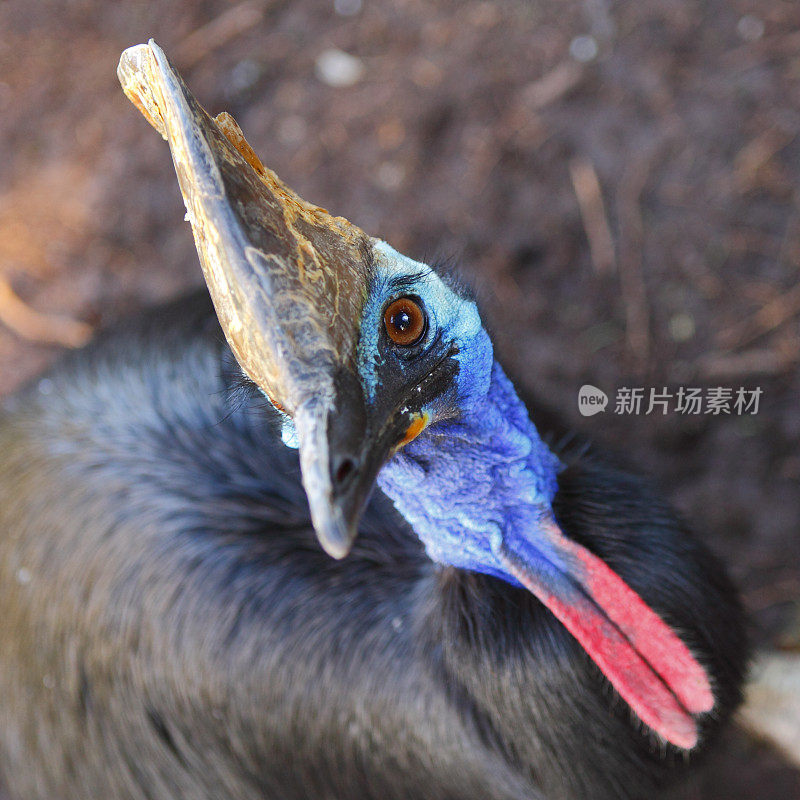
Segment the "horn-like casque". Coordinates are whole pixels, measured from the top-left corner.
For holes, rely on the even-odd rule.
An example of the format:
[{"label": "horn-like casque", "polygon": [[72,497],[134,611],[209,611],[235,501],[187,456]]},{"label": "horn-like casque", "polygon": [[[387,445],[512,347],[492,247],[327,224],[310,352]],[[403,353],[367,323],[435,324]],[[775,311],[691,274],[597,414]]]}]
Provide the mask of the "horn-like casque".
[{"label": "horn-like casque", "polygon": [[206,281],[226,337],[243,370],[280,406],[291,412],[312,398],[324,400],[333,368],[353,358],[358,325],[368,283],[370,237],[342,217],[336,217],[299,197],[259,160],[231,115],[223,112],[213,120],[199,104],[154,41],[124,50],[117,72],[125,93],[169,144]]},{"label": "horn-like casque", "polygon": [[316,530],[327,550],[338,558],[345,554],[355,533],[356,508],[352,513],[333,501],[328,429],[336,411],[337,379],[355,372],[355,352],[361,314],[369,286],[372,239],[351,223],[301,199],[259,160],[230,114],[222,113],[213,119],[198,103],[154,40],[123,51],[117,72],[125,93],[169,144],[205,278],[225,336],[242,369],[279,407],[293,417],[299,440],[303,480]]}]

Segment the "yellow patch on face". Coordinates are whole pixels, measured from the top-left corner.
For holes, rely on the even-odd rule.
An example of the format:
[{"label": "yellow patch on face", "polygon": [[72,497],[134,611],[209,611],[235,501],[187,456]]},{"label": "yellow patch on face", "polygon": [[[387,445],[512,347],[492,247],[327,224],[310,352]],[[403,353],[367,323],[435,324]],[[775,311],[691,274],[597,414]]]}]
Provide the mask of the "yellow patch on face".
[{"label": "yellow patch on face", "polygon": [[408,427],[403,437],[396,447],[397,451],[415,439],[427,426],[430,420],[430,416],[426,413],[416,415]]}]

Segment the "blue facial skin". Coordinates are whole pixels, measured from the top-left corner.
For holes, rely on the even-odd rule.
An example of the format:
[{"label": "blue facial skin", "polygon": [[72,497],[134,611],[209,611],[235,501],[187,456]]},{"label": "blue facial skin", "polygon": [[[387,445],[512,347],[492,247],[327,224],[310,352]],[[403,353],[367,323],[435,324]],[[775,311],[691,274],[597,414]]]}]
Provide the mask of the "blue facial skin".
[{"label": "blue facial skin", "polygon": [[[492,575],[518,585],[496,556],[502,543],[521,555],[528,564],[540,563],[543,568],[565,568],[545,537],[537,534],[544,522],[552,520],[552,504],[561,464],[541,439],[525,407],[494,357],[492,345],[473,302],[457,295],[428,267],[398,254],[384,243],[376,244],[378,283],[389,287],[398,274],[418,277],[399,294],[413,294],[421,298],[429,316],[428,340],[439,334],[456,345],[459,365],[455,390],[422,409],[431,418],[426,430],[392,457],[378,475],[378,485],[391,499],[425,545],[429,558],[438,563]],[[374,291],[362,318],[359,366],[367,394],[374,393],[375,362],[383,308],[396,296]]]},{"label": "blue facial skin", "polygon": [[[421,298],[429,318],[423,348],[435,339],[456,345],[459,368],[453,388],[421,409],[430,421],[424,431],[390,459],[378,475],[377,483],[416,532],[433,562],[495,576],[515,585],[520,584],[503,566],[498,556],[501,545],[517,554],[530,571],[542,570],[561,579],[568,567],[543,534],[543,524],[553,521],[552,503],[562,465],[541,439],[525,407],[494,357],[490,338],[483,327],[475,303],[454,293],[428,266],[401,255],[384,242],[375,242],[376,281],[362,314],[357,364],[368,403],[376,397],[384,309],[391,301],[408,294]],[[292,418],[283,416],[282,437],[287,447],[299,446]],[[566,583],[562,592],[565,596],[573,589]]]}]

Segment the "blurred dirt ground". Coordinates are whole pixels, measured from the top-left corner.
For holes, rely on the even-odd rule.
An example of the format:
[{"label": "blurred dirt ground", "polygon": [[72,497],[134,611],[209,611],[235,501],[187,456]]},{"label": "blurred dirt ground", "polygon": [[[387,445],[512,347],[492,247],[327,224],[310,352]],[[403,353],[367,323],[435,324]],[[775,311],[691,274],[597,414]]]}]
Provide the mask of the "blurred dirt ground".
[{"label": "blurred dirt ground", "polygon": [[[529,389],[580,429],[652,474],[705,540],[730,564],[752,616],[755,641],[800,647],[800,205],[800,5],[785,0],[699,0],[456,2],[409,0],[134,2],[4,0],[0,13],[0,393],[10,392],[96,328],[199,283],[200,274],[167,148],[121,93],[114,72],[122,48],[155,37],[211,112],[233,112],[261,158],[299,192],[416,257],[453,260],[477,289],[503,359]],[[584,382],[614,394],[620,387],[762,387],[761,407],[757,416],[614,415],[580,418],[575,398]],[[800,776],[772,752],[736,732],[676,796],[693,800],[800,799]]]}]

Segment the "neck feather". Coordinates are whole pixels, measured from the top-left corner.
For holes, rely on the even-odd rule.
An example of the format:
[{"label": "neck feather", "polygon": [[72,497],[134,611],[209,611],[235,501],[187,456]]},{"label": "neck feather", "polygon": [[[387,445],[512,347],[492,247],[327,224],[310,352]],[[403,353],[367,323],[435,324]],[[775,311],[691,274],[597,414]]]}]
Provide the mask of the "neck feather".
[{"label": "neck feather", "polygon": [[536,526],[539,519],[551,515],[551,503],[557,488],[557,475],[562,465],[541,439],[524,405],[498,363],[494,361],[488,392],[458,419],[438,423],[404,448],[382,470],[377,482],[424,543],[429,557],[436,562],[494,575],[517,584],[492,554],[491,537],[502,533],[510,526]]}]

